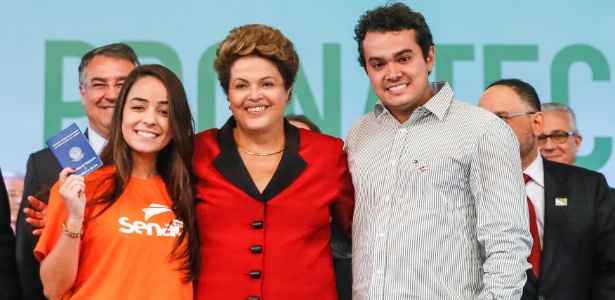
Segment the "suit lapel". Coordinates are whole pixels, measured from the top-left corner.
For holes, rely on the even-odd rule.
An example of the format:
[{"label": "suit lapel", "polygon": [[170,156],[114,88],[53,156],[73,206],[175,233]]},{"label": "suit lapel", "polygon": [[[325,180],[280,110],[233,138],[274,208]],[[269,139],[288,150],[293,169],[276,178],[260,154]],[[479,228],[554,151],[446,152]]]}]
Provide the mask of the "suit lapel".
[{"label": "suit lapel", "polygon": [[264,190],[262,194],[259,192],[239,154],[233,135],[233,130],[236,126],[236,122],[232,116],[223,127],[217,132],[217,140],[220,150],[220,154],[214,159],[213,163],[214,167],[234,185],[256,200],[266,202],[276,196],[293,183],[302,171],[306,168],[307,164],[303,158],[299,155],[300,141],[299,130],[285,120],[284,128],[286,140],[284,152],[277,168],[270,182]]},{"label": "suit lapel", "polygon": [[540,277],[546,276],[549,278],[553,277],[549,273],[553,265],[558,246],[561,240],[561,235],[565,234],[566,222],[568,211],[567,206],[555,206],[555,198],[566,198],[570,195],[566,183],[565,185],[566,177],[564,173],[557,170],[557,165],[543,158],[544,174],[544,188],[545,210],[543,242],[543,248],[541,260],[541,272]]}]

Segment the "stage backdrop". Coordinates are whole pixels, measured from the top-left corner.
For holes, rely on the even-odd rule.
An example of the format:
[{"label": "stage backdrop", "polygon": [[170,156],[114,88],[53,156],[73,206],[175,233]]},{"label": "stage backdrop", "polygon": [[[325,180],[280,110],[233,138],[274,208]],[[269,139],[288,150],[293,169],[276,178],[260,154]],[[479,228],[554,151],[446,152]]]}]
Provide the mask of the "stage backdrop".
[{"label": "stage backdrop", "polygon": [[[249,23],[262,23],[278,28],[293,41],[301,59],[301,67],[287,113],[304,113],[329,134],[344,137],[352,122],[370,110],[376,100],[364,71],[357,62],[357,45],[353,38],[353,30],[359,15],[385,1],[327,0],[292,1],[285,0],[239,1],[142,1],[36,0],[31,1],[1,1],[0,11],[0,85],[2,106],[0,116],[0,165],[4,171],[24,171],[28,155],[44,146],[45,139],[75,121],[84,130],[86,122],[78,91],[77,67],[81,56],[94,47],[120,41],[132,45],[143,63],[161,63],[175,71],[183,81],[188,94],[198,131],[223,124],[230,114],[226,98],[218,84],[212,66],[216,46],[232,28]],[[535,86],[542,101],[567,103],[576,111],[580,130],[584,138],[578,160],[579,165],[603,172],[615,186],[615,160],[612,156],[615,127],[612,122],[615,110],[613,68],[615,64],[615,41],[613,37],[615,2],[607,0],[586,2],[573,0],[517,1],[426,1],[404,1],[425,16],[432,30],[436,47],[436,63],[430,79],[449,81],[460,100],[475,104],[486,85],[500,78],[519,77]]]}]

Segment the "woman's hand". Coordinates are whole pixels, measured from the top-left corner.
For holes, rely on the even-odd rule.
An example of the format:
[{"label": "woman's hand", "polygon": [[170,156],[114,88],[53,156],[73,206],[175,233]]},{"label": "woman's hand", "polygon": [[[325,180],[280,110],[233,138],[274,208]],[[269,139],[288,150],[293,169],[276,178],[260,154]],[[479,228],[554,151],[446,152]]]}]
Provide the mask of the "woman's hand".
[{"label": "woman's hand", "polygon": [[86,200],[84,192],[85,190],[85,186],[84,177],[77,175],[69,175],[76,170],[72,168],[64,168],[59,175],[60,186],[59,191],[62,197],[68,212],[68,220],[82,220],[84,215]]}]

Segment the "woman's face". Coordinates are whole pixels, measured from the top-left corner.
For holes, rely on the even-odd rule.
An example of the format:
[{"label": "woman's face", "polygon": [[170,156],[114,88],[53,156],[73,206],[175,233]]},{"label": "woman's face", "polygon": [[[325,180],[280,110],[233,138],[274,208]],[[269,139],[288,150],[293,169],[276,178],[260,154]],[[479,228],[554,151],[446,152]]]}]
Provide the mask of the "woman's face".
[{"label": "woman's face", "polygon": [[228,96],[232,113],[237,122],[238,129],[246,131],[266,131],[278,126],[283,126],[284,112],[290,93],[290,89],[286,90],[282,76],[275,65],[268,60],[257,56],[245,56],[237,60],[231,67],[229,89]]},{"label": "woman's face", "polygon": [[168,122],[169,108],[169,102],[167,89],[161,81],[151,76],[147,76],[139,79],[135,82],[128,93],[123,112],[122,133],[127,144],[132,149],[133,155],[142,155],[146,156],[151,155],[155,158],[160,150],[167,146],[171,139]]}]

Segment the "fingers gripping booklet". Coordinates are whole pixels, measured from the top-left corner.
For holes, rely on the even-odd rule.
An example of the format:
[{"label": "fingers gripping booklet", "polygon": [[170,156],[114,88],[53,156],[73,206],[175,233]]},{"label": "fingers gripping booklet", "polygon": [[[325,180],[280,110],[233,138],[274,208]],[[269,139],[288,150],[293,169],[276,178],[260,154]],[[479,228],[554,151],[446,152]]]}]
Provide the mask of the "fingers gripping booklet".
[{"label": "fingers gripping booklet", "polygon": [[77,169],[74,174],[85,176],[103,165],[101,160],[91,146],[86,138],[77,125],[74,123],[46,141],[48,146],[62,167],[63,168],[69,167]]}]

